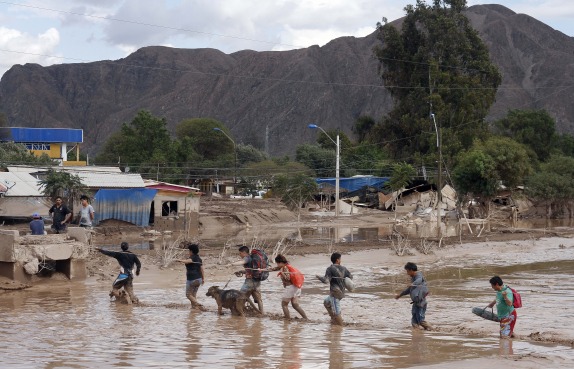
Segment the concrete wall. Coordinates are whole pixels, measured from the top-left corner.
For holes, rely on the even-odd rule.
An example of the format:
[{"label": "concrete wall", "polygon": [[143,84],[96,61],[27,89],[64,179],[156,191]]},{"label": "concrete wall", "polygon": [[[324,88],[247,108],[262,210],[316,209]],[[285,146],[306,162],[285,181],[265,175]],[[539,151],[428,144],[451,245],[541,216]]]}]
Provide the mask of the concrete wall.
[{"label": "concrete wall", "polygon": [[[190,236],[197,236],[199,233],[199,215],[200,197],[189,197],[185,194],[177,195],[158,193],[154,199],[154,230],[161,231],[184,232]],[[162,216],[162,204],[166,201],[177,201],[177,215],[173,216]]]},{"label": "concrete wall", "polygon": [[82,228],[75,232],[74,239],[82,239],[83,243],[76,240],[68,240],[66,235],[18,236],[16,231],[0,231],[0,275],[24,283],[31,283],[32,275],[26,273],[24,265],[33,267],[33,272],[28,269],[29,273],[36,273],[39,261],[46,260],[56,261],[56,270],[63,273],[71,280],[83,279],[87,276],[85,261],[89,255],[90,241],[85,229]]}]

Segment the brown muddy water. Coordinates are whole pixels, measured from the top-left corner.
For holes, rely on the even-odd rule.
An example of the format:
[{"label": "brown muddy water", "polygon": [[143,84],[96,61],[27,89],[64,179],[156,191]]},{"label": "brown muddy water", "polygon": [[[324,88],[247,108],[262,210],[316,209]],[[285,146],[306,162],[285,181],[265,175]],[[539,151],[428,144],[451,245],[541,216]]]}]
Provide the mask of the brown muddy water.
[{"label": "brown muddy water", "polygon": [[[248,245],[254,240],[260,240],[268,243],[283,240],[302,240],[311,244],[330,242],[342,242],[373,241],[390,238],[396,228],[405,236],[409,238],[431,238],[436,237],[436,223],[427,221],[419,224],[406,223],[396,226],[391,223],[380,224],[376,226],[372,225],[355,226],[349,225],[335,225],[331,226],[315,225],[311,222],[301,223],[300,227],[292,226],[275,226],[233,227],[223,227],[216,230],[210,229],[204,230],[199,234],[202,241],[209,244],[218,243],[223,243],[228,240],[234,240],[238,243],[243,242]],[[515,228],[524,229],[550,230],[562,227],[574,227],[574,219],[521,219],[516,223]],[[478,234],[483,226],[476,224],[467,225],[452,221],[441,223],[441,234],[445,237],[455,237],[461,235]],[[499,229],[512,229],[510,221],[502,220],[490,224]],[[144,244],[143,249],[150,245],[153,249],[153,240],[151,244]]]},{"label": "brown muddy water", "polygon": [[[135,289],[143,305],[131,306],[111,302],[107,297],[108,285],[92,280],[82,283],[59,282],[49,288],[0,293],[0,363],[2,368],[165,368],[169,367],[258,368],[399,368],[508,354],[554,356],[574,361],[574,350],[569,345],[552,342],[540,343],[527,339],[529,334],[544,331],[556,332],[558,336],[574,337],[572,331],[574,292],[574,246],[565,250],[523,253],[509,260],[488,255],[473,258],[463,265],[441,260],[423,269],[431,289],[427,319],[439,329],[433,332],[412,331],[409,327],[410,307],[407,300],[393,300],[394,294],[408,282],[404,274],[360,261],[373,257],[367,252],[345,257],[345,262],[360,283],[358,290],[343,299],[343,314],[348,324],[344,327],[331,327],[321,304],[327,288],[308,277],[301,304],[310,317],[309,323],[297,320],[289,322],[279,319],[281,286],[274,277],[262,285],[267,316],[242,318],[216,315],[216,305],[205,296],[209,283],[199,289],[199,298],[210,310],[202,313],[190,312],[183,291],[183,284],[162,288],[136,280]],[[494,298],[487,279],[495,273],[507,276],[506,281],[521,291],[525,307],[520,310],[516,331],[523,339],[508,341],[498,339],[496,323],[485,321],[469,313],[472,307],[485,305]],[[316,262],[314,258],[325,259],[323,255],[298,260],[307,275],[320,274],[326,265]],[[228,288],[239,288],[242,280],[234,278]]]}]

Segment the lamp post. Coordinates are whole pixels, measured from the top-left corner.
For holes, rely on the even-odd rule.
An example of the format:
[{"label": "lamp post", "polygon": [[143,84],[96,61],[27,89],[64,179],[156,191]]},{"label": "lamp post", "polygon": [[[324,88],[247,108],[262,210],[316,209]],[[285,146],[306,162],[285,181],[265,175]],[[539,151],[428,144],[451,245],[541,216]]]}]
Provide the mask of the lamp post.
[{"label": "lamp post", "polygon": [[440,140],[439,129],[436,122],[434,113],[430,113],[433,120],[437,137],[437,148],[439,156],[438,161],[438,180],[437,203],[437,236],[438,242],[440,242],[441,232],[441,216],[440,212],[441,212],[440,206],[441,200],[441,192],[442,180],[441,176],[442,168],[442,157],[441,153]]},{"label": "lamp post", "polygon": [[339,201],[340,179],[340,144],[339,133],[336,137],[336,141],[331,138],[324,129],[317,125],[313,124],[308,124],[308,128],[321,130],[336,146],[336,174],[335,197],[335,216],[338,217],[339,215]]},{"label": "lamp post", "polygon": [[237,153],[236,144],[234,140],[227,134],[221,129],[216,127],[212,129],[215,131],[220,132],[226,136],[233,144],[234,150],[234,193],[236,193],[237,181]]}]

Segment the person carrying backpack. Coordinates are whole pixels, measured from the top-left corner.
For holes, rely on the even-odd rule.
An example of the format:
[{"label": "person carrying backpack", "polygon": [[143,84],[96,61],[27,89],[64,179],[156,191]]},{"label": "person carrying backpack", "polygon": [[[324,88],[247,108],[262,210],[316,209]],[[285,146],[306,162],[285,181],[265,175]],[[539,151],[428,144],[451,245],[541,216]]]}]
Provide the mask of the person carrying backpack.
[{"label": "person carrying backpack", "polygon": [[239,292],[244,293],[246,300],[252,295],[255,303],[256,301],[260,313],[263,314],[263,304],[260,287],[261,281],[266,279],[269,273],[267,269],[268,265],[267,257],[261,250],[255,249],[250,253],[249,247],[243,245],[239,245],[239,256],[243,259],[238,262],[231,263],[234,265],[243,265],[244,269],[243,271],[235,272],[236,276],[240,276],[245,275],[245,281]]},{"label": "person carrying backpack", "polygon": [[277,267],[270,269],[274,271],[280,270],[278,276],[280,277],[284,287],[282,298],[282,309],[286,319],[290,319],[290,315],[288,306],[290,302],[293,308],[300,314],[302,318],[306,320],[308,319],[304,311],[298,303],[301,296],[302,285],[304,281],[304,277],[301,272],[290,265],[285,256],[280,254],[275,257],[275,262],[277,263]]},{"label": "person carrying backpack", "polygon": [[514,336],[514,328],[517,318],[516,310],[514,306],[514,297],[511,288],[503,284],[501,277],[495,276],[490,279],[491,286],[496,292],[496,299],[486,306],[491,309],[495,304],[497,309],[497,314],[500,320],[500,338],[510,338]]}]

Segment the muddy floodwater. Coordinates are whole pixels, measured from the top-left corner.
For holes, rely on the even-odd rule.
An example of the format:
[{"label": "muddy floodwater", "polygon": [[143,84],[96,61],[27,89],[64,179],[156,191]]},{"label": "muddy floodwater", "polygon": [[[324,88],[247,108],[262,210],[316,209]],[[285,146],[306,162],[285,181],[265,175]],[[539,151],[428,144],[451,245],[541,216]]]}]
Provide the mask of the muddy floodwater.
[{"label": "muddy floodwater", "polygon": [[[574,350],[568,340],[574,340],[574,240],[549,240],[518,243],[497,257],[498,244],[471,245],[457,251],[461,257],[438,256],[426,262],[419,262],[431,289],[427,320],[437,328],[432,332],[411,331],[410,326],[410,306],[407,299],[395,300],[393,295],[409,282],[400,267],[407,259],[392,258],[386,250],[360,251],[343,257],[343,262],[354,275],[358,288],[342,301],[345,327],[331,326],[321,304],[328,288],[314,279],[313,275],[323,273],[328,263],[327,253],[295,258],[291,261],[307,275],[301,303],[310,321],[280,319],[281,284],[273,274],[262,286],[267,316],[242,318],[217,315],[215,302],[204,295],[210,285],[224,285],[228,278],[210,281],[199,289],[199,299],[208,308],[207,312],[192,312],[183,294],[184,272],[180,269],[144,277],[146,270],[135,281],[135,291],[142,302],[141,306],[127,306],[109,300],[109,283],[93,279],[77,283],[60,281],[28,290],[0,293],[0,363],[2,368],[182,368],[195,367],[222,368],[395,368],[452,363],[468,359],[510,356],[551,358],[547,367],[569,367],[574,360]],[[521,291],[525,307],[520,309],[516,331],[520,338],[513,340],[499,340],[497,324],[483,320],[471,314],[472,307],[487,305],[495,296],[487,281],[494,274],[501,274],[508,283]],[[227,288],[240,288],[242,280],[234,277]],[[479,246],[484,251],[475,253]]]}]

